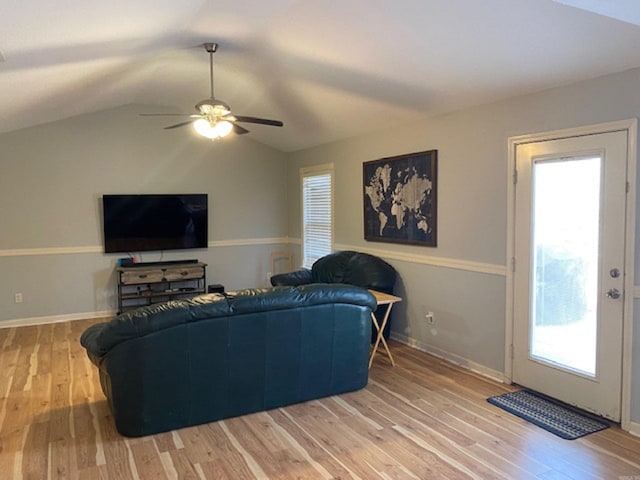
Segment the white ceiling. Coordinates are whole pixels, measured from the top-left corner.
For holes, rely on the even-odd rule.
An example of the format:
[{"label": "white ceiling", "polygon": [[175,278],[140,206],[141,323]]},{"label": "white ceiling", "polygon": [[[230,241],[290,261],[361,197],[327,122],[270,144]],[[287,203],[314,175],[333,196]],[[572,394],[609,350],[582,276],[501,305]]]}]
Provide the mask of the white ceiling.
[{"label": "white ceiling", "polygon": [[[85,113],[137,102],[145,112],[195,112],[193,104],[209,96],[209,59],[201,44],[207,40],[221,44],[215,59],[216,97],[229,103],[236,114],[284,120],[284,128],[247,124],[251,138],[287,152],[411,122],[418,119],[640,66],[640,10],[633,0],[179,0],[57,0],[2,0],[0,7],[0,133]],[[158,135],[189,135],[187,128],[165,131],[160,127],[178,122],[175,117],[138,118],[158,126]]]}]

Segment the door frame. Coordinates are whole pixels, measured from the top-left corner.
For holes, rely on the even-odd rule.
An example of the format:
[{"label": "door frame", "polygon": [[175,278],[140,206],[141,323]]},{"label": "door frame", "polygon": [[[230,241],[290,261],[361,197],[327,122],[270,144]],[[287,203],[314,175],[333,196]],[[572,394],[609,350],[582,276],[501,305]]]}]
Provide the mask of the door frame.
[{"label": "door frame", "polygon": [[516,164],[516,150],[519,145],[530,143],[618,131],[626,131],[628,140],[627,157],[627,185],[625,239],[625,269],[623,319],[621,426],[626,431],[630,431],[632,360],[633,334],[632,330],[633,324],[635,248],[636,197],[637,138],[638,118],[629,119],[574,128],[508,137],[508,167],[507,174],[508,194],[507,217],[506,295],[505,332],[505,379],[509,384],[513,380],[513,336],[515,316],[514,308],[515,254],[515,201],[517,173]]}]

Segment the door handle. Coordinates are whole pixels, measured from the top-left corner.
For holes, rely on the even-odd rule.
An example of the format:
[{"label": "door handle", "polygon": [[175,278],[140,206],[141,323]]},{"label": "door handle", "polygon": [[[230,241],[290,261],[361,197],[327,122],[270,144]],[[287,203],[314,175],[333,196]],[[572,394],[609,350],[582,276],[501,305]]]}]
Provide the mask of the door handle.
[{"label": "door handle", "polygon": [[612,299],[616,299],[620,298],[621,294],[621,293],[618,289],[614,288],[613,288],[606,292],[605,296]]}]

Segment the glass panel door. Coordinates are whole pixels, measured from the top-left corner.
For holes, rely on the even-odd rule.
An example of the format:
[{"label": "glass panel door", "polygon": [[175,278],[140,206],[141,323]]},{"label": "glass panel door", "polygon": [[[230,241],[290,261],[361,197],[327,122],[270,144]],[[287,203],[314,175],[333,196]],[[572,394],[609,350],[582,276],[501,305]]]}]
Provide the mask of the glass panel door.
[{"label": "glass panel door", "polygon": [[515,153],[517,172],[514,183],[513,330],[512,335],[512,382],[619,422],[621,409],[623,332],[625,305],[624,285],[631,280],[625,274],[628,131],[621,130],[608,132],[550,138],[540,135],[517,145]]},{"label": "glass panel door", "polygon": [[533,239],[531,281],[532,286],[530,352],[532,359],[575,371],[591,377],[596,377],[596,363],[598,295],[598,267],[601,211],[600,202],[602,161],[600,157],[537,160],[533,166]]}]

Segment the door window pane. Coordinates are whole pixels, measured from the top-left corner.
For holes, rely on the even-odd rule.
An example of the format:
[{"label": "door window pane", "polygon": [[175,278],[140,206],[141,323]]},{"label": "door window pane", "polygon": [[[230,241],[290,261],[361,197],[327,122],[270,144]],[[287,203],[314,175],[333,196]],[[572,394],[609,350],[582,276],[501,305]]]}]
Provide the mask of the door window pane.
[{"label": "door window pane", "polygon": [[533,165],[533,188],[534,210],[533,226],[532,311],[531,319],[530,353],[533,358],[591,376],[595,376],[596,364],[598,289],[598,254],[600,225],[601,159],[597,157],[536,161]]}]

